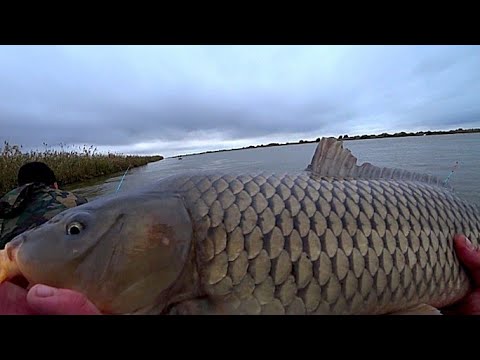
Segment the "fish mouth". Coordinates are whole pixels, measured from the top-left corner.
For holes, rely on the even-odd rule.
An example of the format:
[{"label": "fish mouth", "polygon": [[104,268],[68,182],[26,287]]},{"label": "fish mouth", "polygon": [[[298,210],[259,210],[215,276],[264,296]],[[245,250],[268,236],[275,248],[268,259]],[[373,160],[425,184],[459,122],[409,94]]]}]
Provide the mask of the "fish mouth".
[{"label": "fish mouth", "polygon": [[22,288],[26,290],[28,290],[33,286],[24,276],[20,274],[21,275],[16,275],[10,279],[8,281],[13,284]]},{"label": "fish mouth", "polygon": [[18,265],[17,260],[17,253],[20,246],[23,242],[22,237],[17,240],[15,239],[6,245],[4,249],[0,251],[0,284],[6,281],[14,281],[19,284],[23,286],[29,286],[28,282],[21,272]]}]

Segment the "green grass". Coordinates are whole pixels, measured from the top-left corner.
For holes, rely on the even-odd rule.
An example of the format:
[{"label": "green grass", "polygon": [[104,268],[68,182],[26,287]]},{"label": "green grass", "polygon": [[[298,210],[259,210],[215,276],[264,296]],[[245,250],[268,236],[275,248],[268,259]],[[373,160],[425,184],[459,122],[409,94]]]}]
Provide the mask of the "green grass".
[{"label": "green grass", "polygon": [[63,186],[119,172],[124,171],[129,167],[131,168],[145,165],[151,162],[162,160],[164,156],[135,156],[109,153],[105,154],[97,153],[96,148],[84,146],[80,151],[69,150],[62,145],[60,150],[53,150],[46,148],[43,152],[37,151],[23,152],[21,146],[14,145],[4,142],[3,146],[0,150],[0,197],[17,186],[17,174],[20,167],[24,164],[31,161],[41,161],[50,166],[55,173],[59,184]]}]

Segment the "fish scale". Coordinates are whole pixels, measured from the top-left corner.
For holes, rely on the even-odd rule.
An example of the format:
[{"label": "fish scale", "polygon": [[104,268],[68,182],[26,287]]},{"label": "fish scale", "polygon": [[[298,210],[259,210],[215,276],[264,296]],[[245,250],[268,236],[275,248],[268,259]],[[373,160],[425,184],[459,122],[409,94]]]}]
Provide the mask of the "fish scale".
[{"label": "fish scale", "polygon": [[[223,301],[231,304],[234,314],[369,314],[391,312],[424,303],[435,305],[450,303],[464,294],[468,288],[468,280],[456,257],[452,255],[454,233],[468,233],[475,245],[479,237],[480,217],[466,203],[439,187],[414,181],[339,179],[332,177],[315,178],[305,173],[293,174],[270,174],[262,172],[257,174],[222,177],[200,174],[172,181],[168,187],[184,197],[185,203],[191,214],[196,234],[196,245],[199,250],[197,259],[202,286],[206,294],[214,297],[220,294]],[[217,254],[200,250],[215,243],[218,229],[227,230],[227,243],[236,239],[236,252],[244,254],[239,264],[224,251]],[[217,223],[215,212],[202,211],[204,203],[225,199],[228,193],[229,201],[223,201],[223,222]],[[242,281],[246,277],[253,280],[253,290]],[[251,205],[239,207],[236,203],[247,203]],[[243,223],[247,218],[251,222],[247,227]],[[204,185],[209,182],[214,185],[208,189]]]},{"label": "fish scale", "polygon": [[[295,173],[236,173],[202,172],[178,174],[161,180],[149,188],[80,206],[21,236],[0,253],[0,281],[22,274],[29,282],[73,286],[84,291],[93,303],[110,313],[197,314],[356,314],[425,313],[451,304],[462,298],[469,291],[470,281],[456,255],[453,240],[455,234],[464,234],[478,247],[480,234],[480,210],[457,196],[450,187],[434,177],[398,169],[381,168],[368,163],[357,165],[357,160],[340,142],[331,138],[320,140],[308,169]],[[81,234],[65,234],[65,228],[75,225]],[[72,266],[72,253],[82,257],[79,265]],[[95,230],[103,235],[96,239]]]}]

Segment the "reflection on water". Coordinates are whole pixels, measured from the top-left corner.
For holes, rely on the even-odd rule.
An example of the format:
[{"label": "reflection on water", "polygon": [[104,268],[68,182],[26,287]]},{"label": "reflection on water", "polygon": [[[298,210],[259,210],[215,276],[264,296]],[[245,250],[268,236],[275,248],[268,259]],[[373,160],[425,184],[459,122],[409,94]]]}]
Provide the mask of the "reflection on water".
[{"label": "reflection on water", "polygon": [[[457,194],[480,205],[480,195],[478,191],[478,181],[480,170],[480,134],[456,134],[447,135],[347,141],[343,144],[358,158],[359,163],[368,162],[380,166],[394,167],[436,175],[445,180],[457,160],[460,164],[450,180]],[[156,181],[164,177],[192,170],[211,170],[270,171],[283,172],[304,170],[311,160],[317,144],[301,144],[277,147],[262,148],[188,156],[180,160],[176,158],[168,158],[142,167],[129,170],[120,188],[120,192],[128,191]],[[99,179],[86,183],[78,184],[69,188],[91,200],[104,195],[115,193],[123,175],[121,173],[106,179]]]}]

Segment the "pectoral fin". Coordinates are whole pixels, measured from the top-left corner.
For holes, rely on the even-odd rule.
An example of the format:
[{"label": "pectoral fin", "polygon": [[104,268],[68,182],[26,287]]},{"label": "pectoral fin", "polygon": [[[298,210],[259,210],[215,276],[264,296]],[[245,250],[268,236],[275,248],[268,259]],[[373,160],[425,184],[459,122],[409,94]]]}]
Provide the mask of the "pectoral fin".
[{"label": "pectoral fin", "polygon": [[390,313],[387,315],[443,315],[440,310],[434,307],[427,304],[421,304],[416,306],[402,310]]}]

